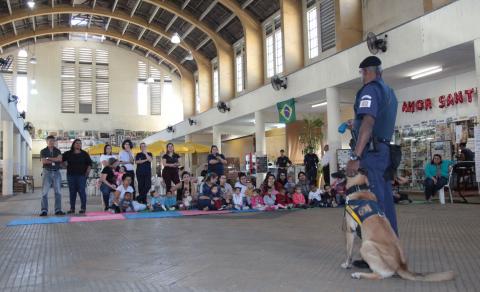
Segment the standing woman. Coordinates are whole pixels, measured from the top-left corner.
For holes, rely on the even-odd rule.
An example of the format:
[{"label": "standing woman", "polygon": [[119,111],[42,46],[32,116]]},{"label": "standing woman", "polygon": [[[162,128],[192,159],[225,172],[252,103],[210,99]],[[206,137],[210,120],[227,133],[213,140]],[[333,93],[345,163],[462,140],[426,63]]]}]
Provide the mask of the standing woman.
[{"label": "standing woman", "polygon": [[147,152],[147,148],[146,144],[142,142],[140,145],[141,152],[138,153],[135,158],[135,162],[137,165],[136,173],[138,185],[139,193],[137,200],[138,202],[143,204],[147,204],[147,194],[150,190],[151,186],[151,164],[153,157],[151,152]]},{"label": "standing woman", "polygon": [[179,175],[180,156],[174,152],[174,146],[172,143],[168,143],[166,147],[166,153],[162,157],[162,164],[163,166],[162,177],[166,186],[167,192],[171,191],[172,187],[172,181],[175,185],[180,182]]},{"label": "standing woman", "polygon": [[126,173],[127,175],[131,177],[131,185],[134,191],[133,194],[134,200],[135,198],[135,187],[134,189],[135,181],[135,176],[133,162],[134,164],[134,157],[132,152],[133,144],[131,140],[128,139],[123,141],[122,146],[123,151],[120,151],[119,156],[119,163],[125,167]]},{"label": "standing woman", "polygon": [[71,149],[63,154],[62,159],[67,165],[67,178],[70,196],[70,210],[66,213],[71,214],[75,214],[75,208],[77,193],[80,195],[81,207],[79,214],[84,214],[86,210],[86,181],[91,169],[92,161],[88,153],[81,149],[82,143],[80,139],[75,139],[71,145]]},{"label": "standing woman", "polygon": [[104,149],[103,153],[100,157],[100,161],[102,166],[102,169],[108,165],[109,165],[109,159],[112,158],[116,158],[116,157],[112,152],[112,146],[108,144],[107,143],[104,147]]},{"label": "standing woman", "polygon": [[115,191],[117,187],[116,184],[116,177],[113,170],[117,167],[118,163],[117,159],[113,157],[110,157],[107,164],[102,170],[100,180],[101,184],[100,189],[103,199],[105,211],[109,209],[110,196],[111,192]]},{"label": "standing woman", "polygon": [[224,155],[219,153],[218,148],[215,144],[211,146],[211,151],[207,158],[208,164],[208,174],[212,173],[216,173],[219,177],[220,176],[224,174],[224,167],[227,163],[227,162]]}]

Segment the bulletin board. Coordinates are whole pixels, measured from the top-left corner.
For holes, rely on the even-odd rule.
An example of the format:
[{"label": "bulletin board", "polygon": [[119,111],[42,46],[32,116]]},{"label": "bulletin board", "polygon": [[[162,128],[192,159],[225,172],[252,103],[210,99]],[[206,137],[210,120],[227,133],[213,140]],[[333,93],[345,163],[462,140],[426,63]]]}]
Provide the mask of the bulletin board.
[{"label": "bulletin board", "polygon": [[338,170],[343,170],[345,169],[347,164],[350,159],[350,157],[351,149],[338,149],[336,155],[337,153],[337,164]]}]

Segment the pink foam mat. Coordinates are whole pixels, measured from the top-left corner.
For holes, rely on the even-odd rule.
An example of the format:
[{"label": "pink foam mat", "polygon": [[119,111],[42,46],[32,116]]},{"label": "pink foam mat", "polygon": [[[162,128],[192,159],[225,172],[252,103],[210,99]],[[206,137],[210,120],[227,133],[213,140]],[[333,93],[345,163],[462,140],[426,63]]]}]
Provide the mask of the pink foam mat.
[{"label": "pink foam mat", "polygon": [[70,218],[70,222],[88,222],[101,221],[120,220],[125,220],[125,217],[121,214],[111,214],[111,213],[107,215],[88,216],[76,217],[72,217]]},{"label": "pink foam mat", "polygon": [[230,210],[214,211],[210,211],[192,210],[188,210],[186,211],[179,211],[179,213],[185,216],[191,216],[204,215],[223,214],[231,213],[231,211]]},{"label": "pink foam mat", "polygon": [[87,217],[92,216],[101,216],[112,215],[112,213],[107,211],[96,211],[94,212],[86,212],[86,215]]}]

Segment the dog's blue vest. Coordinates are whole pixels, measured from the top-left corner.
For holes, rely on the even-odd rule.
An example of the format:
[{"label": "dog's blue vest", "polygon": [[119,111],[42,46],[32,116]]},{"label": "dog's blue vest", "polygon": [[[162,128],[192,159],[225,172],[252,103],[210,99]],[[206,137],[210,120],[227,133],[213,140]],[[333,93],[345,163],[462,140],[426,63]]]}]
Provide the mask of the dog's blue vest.
[{"label": "dog's blue vest", "polygon": [[384,216],[384,212],[380,208],[377,202],[372,200],[348,200],[345,206],[345,211],[360,225],[368,218],[374,215]]}]

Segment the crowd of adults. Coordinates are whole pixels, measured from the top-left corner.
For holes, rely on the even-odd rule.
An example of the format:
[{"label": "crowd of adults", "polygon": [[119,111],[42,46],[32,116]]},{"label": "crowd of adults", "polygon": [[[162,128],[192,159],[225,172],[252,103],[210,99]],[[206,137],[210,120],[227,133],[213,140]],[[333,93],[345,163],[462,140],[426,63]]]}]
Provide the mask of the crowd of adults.
[{"label": "crowd of adults", "polygon": [[[225,170],[227,161],[224,155],[220,153],[218,147],[213,144],[200,177],[181,169],[181,159],[172,143],[167,144],[165,154],[161,157],[162,165],[161,176],[155,179],[152,175],[152,166],[153,154],[148,152],[146,143],[140,143],[140,152],[135,155],[132,151],[133,145],[132,140],[124,140],[119,155],[113,155],[111,145],[105,145],[103,153],[100,157],[101,171],[97,186],[100,190],[105,211],[117,212],[150,210],[160,211],[197,208],[201,210],[250,209],[272,210],[285,208],[328,207],[341,203],[336,196],[338,192],[334,189],[328,187],[324,190],[317,189],[317,166],[320,161],[312,150],[305,155],[305,171],[299,172],[296,179],[287,170],[293,164],[282,149],[276,163],[278,170],[276,174],[269,172],[259,188],[255,188],[256,183],[255,178],[240,172],[237,178],[228,180]],[[55,215],[65,215],[61,206],[61,187],[62,179],[59,169],[66,167],[70,204],[67,214],[75,214],[77,194],[81,197],[79,214],[85,214],[87,205],[86,185],[93,163],[88,153],[82,149],[82,142],[78,139],[74,140],[69,151],[62,153],[55,145],[55,137],[47,136],[47,146],[40,153],[43,169],[43,185],[40,217],[48,215],[48,191],[53,187],[55,195]],[[328,166],[328,161],[322,160],[323,172]]]}]

